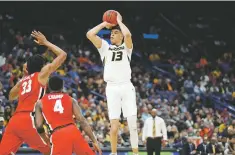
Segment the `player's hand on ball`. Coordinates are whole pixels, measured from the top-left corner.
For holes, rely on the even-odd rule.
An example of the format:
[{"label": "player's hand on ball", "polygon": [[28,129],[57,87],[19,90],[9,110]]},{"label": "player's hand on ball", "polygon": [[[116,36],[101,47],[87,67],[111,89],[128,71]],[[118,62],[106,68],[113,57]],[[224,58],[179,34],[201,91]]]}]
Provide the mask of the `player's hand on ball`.
[{"label": "player's hand on ball", "polygon": [[40,45],[45,45],[45,44],[47,41],[46,37],[40,32],[38,31],[32,31],[31,36],[35,38],[34,42],[35,42]]},{"label": "player's hand on ball", "polygon": [[99,155],[102,155],[102,151],[99,146],[98,143],[93,143],[94,150],[96,153],[97,151]]},{"label": "player's hand on ball", "polygon": [[117,20],[118,22],[122,22],[122,18],[121,14],[117,11],[116,10],[117,16]]},{"label": "player's hand on ball", "polygon": [[106,28],[109,29],[110,29],[114,26],[116,25],[106,22],[104,22]]}]

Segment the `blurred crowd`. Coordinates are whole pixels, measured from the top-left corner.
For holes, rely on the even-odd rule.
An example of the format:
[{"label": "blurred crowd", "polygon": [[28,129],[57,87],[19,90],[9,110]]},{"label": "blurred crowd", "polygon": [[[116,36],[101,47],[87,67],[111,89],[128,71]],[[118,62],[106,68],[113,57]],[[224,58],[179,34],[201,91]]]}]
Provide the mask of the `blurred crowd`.
[{"label": "blurred crowd", "polygon": [[[217,146],[216,152],[235,152],[235,126],[234,115],[226,107],[218,107],[218,103],[223,103],[233,106],[235,105],[235,78],[234,74],[235,62],[234,56],[232,51],[225,52],[215,59],[211,59],[210,55],[202,56],[195,60],[192,54],[200,43],[199,41],[193,41],[191,45],[186,46],[182,45],[179,46],[179,53],[173,55],[169,54],[168,49],[160,48],[162,49],[153,48],[150,53],[145,54],[139,49],[135,49],[132,58],[132,81],[136,89],[137,94],[139,143],[140,147],[145,145],[142,140],[142,129],[144,121],[151,116],[150,111],[155,107],[158,111],[158,115],[164,119],[167,125],[168,136],[169,140],[167,147],[174,148],[183,148],[191,154],[198,152],[202,152],[213,153],[213,145]],[[103,80],[103,68],[97,51],[90,46],[84,47],[74,44],[70,44],[62,34],[53,37],[52,42],[63,48],[68,53],[68,57],[64,65],[59,68],[55,74],[59,75],[64,79],[65,83],[64,91],[76,99],[81,107],[83,114],[93,128],[102,147],[110,147],[109,123],[105,93],[105,88],[106,84]],[[1,83],[0,88],[0,139],[3,132],[17,105],[17,101],[11,102],[8,101],[8,95],[10,90],[22,76],[22,67],[28,57],[34,54],[42,54],[48,63],[55,57],[50,50],[40,47],[33,43],[31,36],[11,27],[11,24],[6,23],[2,25],[2,29],[6,32],[0,44],[0,79]],[[118,143],[118,147],[130,147],[129,132],[126,119],[122,118],[120,121],[120,127]],[[89,138],[83,132],[85,139],[89,142]],[[149,27],[153,31],[154,27]]]}]

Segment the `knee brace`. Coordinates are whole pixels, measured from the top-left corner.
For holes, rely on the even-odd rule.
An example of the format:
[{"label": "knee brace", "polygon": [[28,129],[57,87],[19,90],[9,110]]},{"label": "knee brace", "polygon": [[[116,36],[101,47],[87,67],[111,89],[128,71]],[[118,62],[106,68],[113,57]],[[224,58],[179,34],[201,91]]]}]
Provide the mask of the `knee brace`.
[{"label": "knee brace", "polygon": [[130,140],[132,148],[138,148],[138,138],[137,123],[137,116],[135,115],[136,116],[131,116],[127,117],[127,120],[130,133]]}]

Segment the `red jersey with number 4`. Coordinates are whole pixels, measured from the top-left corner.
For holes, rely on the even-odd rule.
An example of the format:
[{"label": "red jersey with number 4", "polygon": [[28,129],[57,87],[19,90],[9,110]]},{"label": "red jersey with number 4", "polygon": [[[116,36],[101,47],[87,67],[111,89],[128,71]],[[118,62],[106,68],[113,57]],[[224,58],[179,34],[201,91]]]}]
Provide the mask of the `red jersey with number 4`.
[{"label": "red jersey with number 4", "polygon": [[20,81],[20,89],[19,94],[18,105],[16,111],[17,112],[34,112],[35,105],[37,101],[41,98],[42,98],[45,93],[45,86],[43,86],[39,83],[38,78],[38,76],[39,72],[37,72],[22,78]]},{"label": "red jersey with number 4", "polygon": [[72,98],[68,95],[64,93],[51,93],[46,95],[41,99],[42,105],[42,111],[47,124],[49,125],[51,131],[55,129],[57,127],[69,124],[74,123],[73,116],[72,102]]}]

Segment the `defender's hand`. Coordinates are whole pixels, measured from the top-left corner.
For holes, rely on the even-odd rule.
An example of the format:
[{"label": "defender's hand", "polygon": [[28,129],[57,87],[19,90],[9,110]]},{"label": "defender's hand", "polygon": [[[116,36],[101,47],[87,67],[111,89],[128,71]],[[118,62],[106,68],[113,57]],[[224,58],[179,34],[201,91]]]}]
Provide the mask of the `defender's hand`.
[{"label": "defender's hand", "polygon": [[35,38],[34,42],[35,42],[40,45],[44,45],[48,42],[46,38],[41,32],[37,31],[32,31],[31,36]]}]

